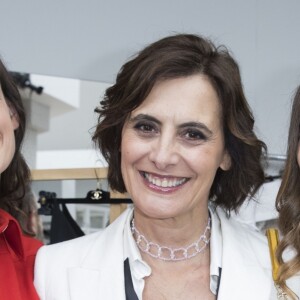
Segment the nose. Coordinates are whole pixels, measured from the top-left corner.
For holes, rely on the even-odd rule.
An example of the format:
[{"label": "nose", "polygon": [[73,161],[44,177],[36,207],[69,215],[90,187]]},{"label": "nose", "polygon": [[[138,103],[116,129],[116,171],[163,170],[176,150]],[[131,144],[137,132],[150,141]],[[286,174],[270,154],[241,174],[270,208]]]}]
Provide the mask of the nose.
[{"label": "nose", "polygon": [[150,161],[155,165],[158,169],[163,170],[170,166],[175,165],[178,163],[180,155],[179,156],[178,146],[174,140],[174,139],[169,136],[161,136],[161,137],[154,141],[153,141],[151,149],[149,156]]}]

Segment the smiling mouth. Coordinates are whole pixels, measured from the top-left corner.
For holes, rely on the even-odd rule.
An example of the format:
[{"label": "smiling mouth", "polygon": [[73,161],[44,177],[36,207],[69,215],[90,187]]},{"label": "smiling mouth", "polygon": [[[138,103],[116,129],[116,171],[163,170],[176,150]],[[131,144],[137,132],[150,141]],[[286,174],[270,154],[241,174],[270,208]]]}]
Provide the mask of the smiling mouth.
[{"label": "smiling mouth", "polygon": [[189,179],[190,178],[180,177],[161,177],[155,176],[149,173],[143,172],[141,172],[141,174],[146,181],[155,186],[165,188],[179,187],[180,186],[187,182]]}]

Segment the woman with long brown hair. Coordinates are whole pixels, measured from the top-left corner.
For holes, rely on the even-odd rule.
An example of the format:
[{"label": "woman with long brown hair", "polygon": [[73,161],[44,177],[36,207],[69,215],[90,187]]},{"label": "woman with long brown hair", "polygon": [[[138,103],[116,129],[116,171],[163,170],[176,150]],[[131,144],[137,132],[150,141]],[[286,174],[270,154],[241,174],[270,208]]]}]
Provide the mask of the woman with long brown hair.
[{"label": "woman with long brown hair", "polygon": [[[287,159],[281,185],[277,196],[276,203],[277,210],[279,211],[279,226],[282,236],[277,249],[277,259],[279,263],[279,270],[277,283],[282,290],[293,299],[299,299],[300,293],[300,87],[296,90],[292,109],[287,150]],[[298,292],[298,298],[296,293]]]},{"label": "woman with long brown hair", "polygon": [[[43,243],[29,236],[30,234],[26,228],[22,228],[17,220],[20,215],[25,212],[22,209],[23,201],[25,190],[30,178],[30,174],[29,169],[21,153],[21,147],[25,131],[25,111],[17,88],[10,74],[0,59],[0,299],[21,300],[33,300],[38,299],[33,283],[33,268],[35,256],[38,249]],[[27,235],[23,234],[24,231]]]}]

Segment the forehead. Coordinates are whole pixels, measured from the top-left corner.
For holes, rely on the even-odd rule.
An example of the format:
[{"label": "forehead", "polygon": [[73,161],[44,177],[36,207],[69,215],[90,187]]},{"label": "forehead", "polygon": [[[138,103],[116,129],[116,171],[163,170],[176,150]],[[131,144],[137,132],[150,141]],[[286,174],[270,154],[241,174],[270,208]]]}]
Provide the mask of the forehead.
[{"label": "forehead", "polygon": [[207,77],[203,75],[198,74],[195,75],[166,80],[156,83],[149,94],[141,104],[131,113],[134,115],[141,113],[145,113],[156,114],[162,117],[185,118],[197,120],[210,119],[217,117],[220,119],[221,115],[221,105],[217,93]]}]

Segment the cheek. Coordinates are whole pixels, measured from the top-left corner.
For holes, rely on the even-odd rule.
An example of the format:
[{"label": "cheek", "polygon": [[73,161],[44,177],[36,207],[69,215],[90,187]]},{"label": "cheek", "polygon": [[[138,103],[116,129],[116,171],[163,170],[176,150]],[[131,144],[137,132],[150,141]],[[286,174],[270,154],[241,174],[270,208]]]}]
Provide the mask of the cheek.
[{"label": "cheek", "polygon": [[122,137],[121,148],[120,146],[121,154],[121,170],[124,181],[126,181],[127,176],[131,166],[132,166],[137,158],[137,154],[135,150],[135,145],[136,145],[133,139],[129,135],[125,133]]},{"label": "cheek", "polygon": [[120,146],[121,154],[121,161],[122,165],[128,163],[128,160],[130,160],[130,158],[132,151],[132,146],[128,139],[126,135],[125,134],[122,138],[121,147]]},{"label": "cheek", "polygon": [[222,154],[213,150],[214,149],[201,149],[201,151],[197,151],[194,153],[189,153],[189,155],[185,155],[190,164],[191,165],[196,169],[203,170],[214,173],[214,171],[218,169],[222,161]]},{"label": "cheek", "polygon": [[129,139],[129,141],[121,145],[121,163],[123,168],[124,168],[139,161],[142,156],[143,158],[146,151],[140,144],[139,144],[132,142]]},{"label": "cheek", "polygon": [[0,174],[7,169],[7,168],[10,164],[13,158],[15,151],[15,140],[13,131],[10,137],[6,136],[8,135],[2,136],[0,132]]},{"label": "cheek", "polygon": [[147,153],[147,145],[138,137],[131,131],[127,130],[126,132],[126,129],[123,133],[122,137],[121,148],[121,160],[125,162],[123,163],[133,162],[141,157],[146,151]]}]

